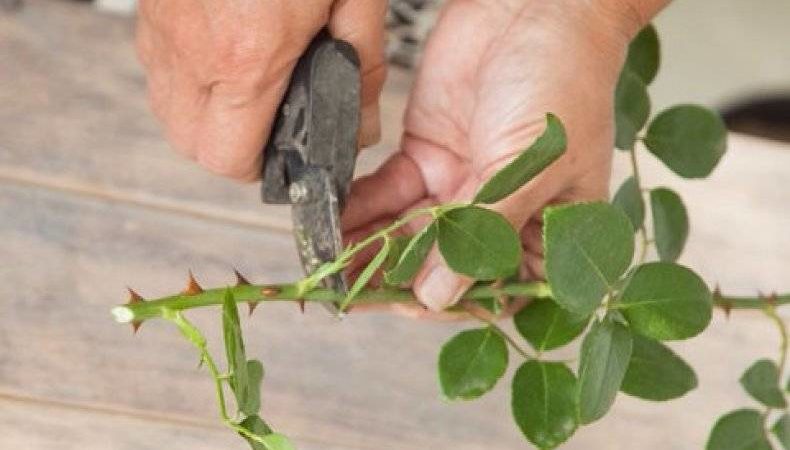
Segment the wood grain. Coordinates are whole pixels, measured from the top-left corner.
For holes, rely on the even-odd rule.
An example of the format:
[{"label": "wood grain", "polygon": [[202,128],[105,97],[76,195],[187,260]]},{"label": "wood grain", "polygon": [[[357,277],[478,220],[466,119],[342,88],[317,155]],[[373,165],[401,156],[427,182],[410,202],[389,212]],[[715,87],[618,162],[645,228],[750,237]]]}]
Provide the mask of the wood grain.
[{"label": "wood grain", "polygon": [[[289,236],[186,218],[181,215],[74,197],[44,189],[0,184],[0,233],[5,259],[14,263],[2,266],[0,315],[0,389],[41,398],[212,418],[216,415],[210,380],[196,369],[196,354],[167,323],[144,323],[138,335],[110,320],[109,307],[124,300],[124,287],[128,282],[144,296],[161,295],[183,288],[188,267],[208,286],[232,282],[231,268],[235,265],[253,281],[295,280],[299,271]],[[361,315],[339,323],[319,308],[301,316],[296,305],[265,305],[247,323],[250,354],[261,356],[269,368],[265,388],[265,410],[271,413],[272,423],[297,436],[318,436],[327,442],[369,448],[440,445],[460,432],[459,448],[478,448],[484,441],[515,445],[520,439],[509,421],[500,421],[507,410],[504,392],[475,406],[448,407],[439,397],[433,368],[439,344],[459,325],[433,325],[375,314]],[[191,315],[214,342],[218,343],[219,317],[214,310]]]},{"label": "wood grain", "polygon": [[[256,186],[240,186],[205,174],[169,151],[145,106],[143,76],[132,55],[130,21],[95,14],[87,4],[32,0],[16,15],[0,14],[0,61],[14,61],[0,69],[0,289],[0,448],[35,450],[61,449],[246,448],[242,441],[215,426],[216,414],[208,375],[197,370],[195,354],[167,323],[145,323],[137,337],[111,320],[108,309],[123,300],[127,283],[148,297],[180,290],[190,267],[205,285],[229,284],[234,265],[255,282],[292,280],[300,276],[285,209],[259,205]],[[339,323],[317,308],[302,316],[293,305],[268,305],[245,323],[251,355],[262,357],[268,368],[264,389],[264,409],[274,426],[294,437],[302,449],[513,449],[526,447],[509,416],[507,377],[491,396],[474,403],[447,404],[439,398],[434,365],[440,343],[465,324],[430,324],[377,314],[355,315]],[[645,152],[640,153],[646,185],[668,185],[679,191],[691,210],[692,234],[683,261],[729,292],[746,294],[774,289],[790,290],[790,189],[790,152],[788,146],[732,135],[731,149],[709,182],[679,181]],[[775,353],[776,334],[758,313],[742,313],[727,321],[720,315],[704,337],[675,346],[698,370],[701,388],[680,401],[655,405],[621,396],[609,418],[581,431],[567,449],[702,449],[708,428],[719,414],[750,402],[737,386],[737,379],[752,360]],[[396,143],[409,77],[393,72],[384,100],[385,149]],[[219,325],[216,310],[190,314],[216,345]],[[387,152],[363,152],[362,172],[370,170]],[[613,186],[624,177],[628,163],[618,152]]]},{"label": "wood grain", "polygon": [[[211,175],[170,150],[147,105],[144,74],[134,55],[132,20],[97,13],[89,4],[38,0],[31,0],[16,14],[0,14],[0,61],[14,61],[0,69],[0,122],[5,132],[0,140],[0,178],[43,184],[60,189],[91,193],[122,201],[148,204],[282,229],[291,228],[287,208],[260,204],[258,184],[243,185]],[[358,173],[368,173],[397,145],[401,131],[400,118],[411,78],[404,71],[392,70],[389,77],[388,87],[382,99],[383,138],[380,144],[364,151],[358,162]]]}]

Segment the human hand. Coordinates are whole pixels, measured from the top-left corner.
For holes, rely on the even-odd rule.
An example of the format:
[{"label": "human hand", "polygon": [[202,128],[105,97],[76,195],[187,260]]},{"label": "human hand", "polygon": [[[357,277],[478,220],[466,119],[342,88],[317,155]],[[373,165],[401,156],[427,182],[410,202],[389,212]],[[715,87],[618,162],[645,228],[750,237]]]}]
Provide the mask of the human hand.
[{"label": "human hand", "polygon": [[317,32],[326,25],[332,36],[350,42],[359,53],[362,77],[362,108],[360,143],[368,146],[379,139],[379,118],[378,99],[386,74],[384,54],[384,22],[387,0],[255,0],[243,2],[208,0],[140,0],[137,39],[138,55],[146,70],[150,103],[155,114],[164,125],[168,140],[175,149],[215,173],[246,181],[257,179],[261,171],[262,148],[269,135],[274,117],[296,62]]},{"label": "human hand", "polygon": [[[569,137],[566,154],[522,189],[494,206],[521,234],[525,256],[522,275],[529,278],[543,278],[541,224],[541,209],[555,202],[598,200],[607,198],[613,143],[613,104],[614,90],[630,39],[644,23],[607,2],[470,1],[452,0],[446,6],[428,42],[406,112],[401,147],[377,172],[354,183],[344,220],[348,240],[355,241],[411,209],[433,204],[470,201],[483,182],[542,134],[546,112],[553,112],[563,121]],[[474,281],[450,271],[435,248],[414,280],[415,296],[432,311],[439,311],[455,303]],[[425,312],[413,307],[408,314],[425,317]],[[422,224],[414,223],[404,232],[415,233]]]}]

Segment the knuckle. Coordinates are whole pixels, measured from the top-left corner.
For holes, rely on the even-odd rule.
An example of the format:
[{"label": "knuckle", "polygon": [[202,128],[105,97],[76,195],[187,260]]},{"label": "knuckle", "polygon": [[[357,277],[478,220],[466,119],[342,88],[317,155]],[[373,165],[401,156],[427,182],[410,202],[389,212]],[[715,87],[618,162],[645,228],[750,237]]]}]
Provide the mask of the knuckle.
[{"label": "knuckle", "polygon": [[257,177],[257,173],[248,165],[242,163],[236,159],[213,151],[198,151],[196,159],[199,164],[211,173],[243,182],[253,182]]}]

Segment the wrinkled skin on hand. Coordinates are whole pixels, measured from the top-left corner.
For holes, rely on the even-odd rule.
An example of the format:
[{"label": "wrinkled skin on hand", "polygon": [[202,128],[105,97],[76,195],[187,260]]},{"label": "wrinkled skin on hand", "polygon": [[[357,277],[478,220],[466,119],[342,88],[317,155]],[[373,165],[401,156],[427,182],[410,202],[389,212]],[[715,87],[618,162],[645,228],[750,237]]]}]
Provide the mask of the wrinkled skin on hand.
[{"label": "wrinkled skin on hand", "polygon": [[[540,213],[546,205],[562,201],[606,199],[613,144],[613,93],[629,40],[669,0],[448,0],[428,43],[404,117],[404,133],[399,149],[377,172],[354,183],[343,219],[347,241],[356,241],[410,209],[440,203],[468,201],[487,178],[535,140],[543,132],[545,113],[552,112],[563,121],[569,137],[567,154],[510,198],[492,206],[520,231],[525,252],[522,275],[526,278],[543,278]],[[260,176],[261,150],[296,61],[317,32],[326,25],[334,37],[350,41],[361,55],[363,82],[361,142],[367,144],[377,141],[379,133],[378,99],[385,76],[383,48],[386,0],[232,0],[140,0],[137,45],[148,77],[150,102],[175,149],[216,173],[248,182]],[[435,312],[454,303],[472,281],[452,273],[435,250],[415,279],[414,291],[422,303]],[[417,306],[401,312],[416,316],[433,316]],[[352,273],[371,256],[372,250],[355,261]],[[424,223],[416,222],[402,232],[414,233]]]},{"label": "wrinkled skin on hand", "polygon": [[370,145],[379,139],[378,98],[386,75],[384,53],[384,21],[387,0],[140,0],[137,39],[138,55],[146,70],[150,102],[154,112],[163,124],[168,140],[175,149],[213,172],[244,181],[250,181],[260,177],[261,150],[270,132],[273,118],[287,86],[294,66],[314,35],[326,25],[333,36],[350,42],[360,54],[363,87],[361,142]]},{"label": "wrinkled skin on hand", "polygon": [[[522,274],[525,278],[542,278],[541,210],[547,205],[559,202],[607,199],[613,144],[613,93],[631,36],[639,29],[638,23],[625,30],[614,13],[589,2],[562,1],[546,2],[452,0],[444,9],[427,46],[407,108],[401,147],[376,173],[355,182],[344,218],[348,239],[355,241],[410,209],[433,204],[469,201],[484,181],[537,138],[545,127],[545,113],[553,112],[563,121],[568,133],[567,154],[514,195],[493,206],[521,233],[525,255]],[[415,294],[431,311],[439,311],[456,302],[473,281],[450,271],[435,248],[414,281]],[[420,317],[436,317],[421,308],[396,306],[401,312]],[[416,223],[403,231],[414,234],[423,223]]]}]

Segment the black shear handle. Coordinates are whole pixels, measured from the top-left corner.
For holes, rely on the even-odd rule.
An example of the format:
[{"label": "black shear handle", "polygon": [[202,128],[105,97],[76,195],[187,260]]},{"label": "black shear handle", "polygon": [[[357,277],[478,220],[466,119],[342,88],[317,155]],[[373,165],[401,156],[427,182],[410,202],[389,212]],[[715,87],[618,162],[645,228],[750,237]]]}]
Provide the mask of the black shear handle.
[{"label": "black shear handle", "polygon": [[315,37],[296,65],[288,89],[280,106],[268,141],[264,148],[264,160],[262,194],[263,201],[267,203],[295,203],[288,188],[310,168],[319,168],[328,171],[334,183],[341,207],[348,191],[353,174],[358,146],[357,139],[360,117],[360,84],[359,61],[356,51],[349,43],[333,39],[325,29]]}]

